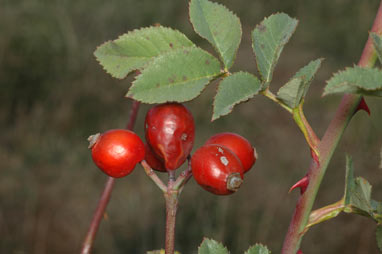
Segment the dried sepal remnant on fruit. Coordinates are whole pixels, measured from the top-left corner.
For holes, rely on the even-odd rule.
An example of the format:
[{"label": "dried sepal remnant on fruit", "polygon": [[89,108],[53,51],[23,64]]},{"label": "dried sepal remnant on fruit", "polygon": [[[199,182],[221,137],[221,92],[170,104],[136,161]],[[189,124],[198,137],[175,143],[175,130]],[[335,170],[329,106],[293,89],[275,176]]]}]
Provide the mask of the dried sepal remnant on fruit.
[{"label": "dried sepal remnant on fruit", "polygon": [[214,144],[209,144],[201,147],[192,155],[191,162],[192,171],[195,181],[209,192],[219,195],[228,195],[233,193],[238,190],[243,180],[244,170],[239,158],[231,151],[227,148],[223,146]]},{"label": "dried sepal remnant on fruit", "polygon": [[89,147],[92,152],[92,158],[94,162],[103,172],[112,177],[119,178],[130,174],[134,169],[137,163],[143,160],[145,156],[145,149],[142,140],[132,131],[121,129],[114,129],[101,134],[96,134],[89,137],[90,145]]}]

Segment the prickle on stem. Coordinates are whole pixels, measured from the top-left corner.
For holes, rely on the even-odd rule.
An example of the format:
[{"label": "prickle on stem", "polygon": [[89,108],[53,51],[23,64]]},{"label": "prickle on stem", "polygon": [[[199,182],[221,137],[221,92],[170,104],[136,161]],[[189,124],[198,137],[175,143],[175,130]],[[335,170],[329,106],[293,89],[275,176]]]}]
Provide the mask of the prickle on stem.
[{"label": "prickle on stem", "polygon": [[371,114],[371,112],[364,98],[365,97],[362,97],[354,113],[354,114],[360,110],[363,110],[368,113],[369,117]]},{"label": "prickle on stem", "polygon": [[297,182],[297,183],[292,186],[288,192],[289,193],[293,190],[297,188],[300,188],[300,191],[301,195],[305,192],[307,188],[309,183],[309,179],[307,175],[306,175],[301,179]]}]

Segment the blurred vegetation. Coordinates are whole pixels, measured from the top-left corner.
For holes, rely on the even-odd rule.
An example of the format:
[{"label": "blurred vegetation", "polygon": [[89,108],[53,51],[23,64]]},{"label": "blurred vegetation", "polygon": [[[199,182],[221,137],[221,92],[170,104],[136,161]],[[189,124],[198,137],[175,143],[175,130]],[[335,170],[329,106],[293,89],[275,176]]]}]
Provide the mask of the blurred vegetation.
[{"label": "blurred vegetation", "polygon": [[[85,139],[91,134],[113,128],[123,128],[126,124],[131,101],[123,97],[132,79],[114,80],[105,73],[95,60],[92,53],[98,45],[133,29],[158,23],[181,30],[191,39],[206,49],[211,50],[205,41],[195,35],[188,21],[187,1],[113,0],[108,1],[40,0],[0,0],[0,127],[0,253],[33,254],[78,253],[106,178],[92,163]],[[288,188],[304,175],[309,165],[309,151],[302,136],[287,113],[272,102],[260,97],[235,108],[234,113],[211,124],[211,103],[217,84],[211,84],[201,96],[187,105],[194,114],[197,124],[196,148],[211,135],[223,131],[233,131],[247,137],[258,148],[259,160],[238,193],[228,197],[217,197],[206,192],[191,181],[182,195],[177,223],[176,247],[183,253],[194,253],[204,235],[224,242],[233,253],[240,253],[256,242],[263,242],[275,253],[279,252],[298,195],[297,191],[288,195]],[[378,6],[378,1],[334,0],[311,1],[249,0],[220,0],[241,18],[244,35],[234,70],[243,69],[256,73],[249,33],[264,17],[281,10],[300,20],[299,27],[284,52],[276,71],[272,87],[274,91],[299,68],[314,58],[322,57],[326,59],[313,84],[306,101],[306,115],[321,137],[339,102],[339,96],[321,98],[322,88],[332,72],[357,63]],[[94,253],[144,253],[148,250],[163,247],[164,237],[164,203],[160,193],[139,167],[128,177],[118,180],[104,221],[97,236]],[[382,199],[382,169],[378,169],[382,139],[382,109],[380,99],[367,98],[373,116],[369,117],[364,113],[357,114],[345,134],[331,164],[318,196],[316,207],[336,201],[342,196],[345,170],[345,152],[353,156],[357,175],[362,175],[373,184],[373,199]],[[309,253],[377,253],[373,222],[351,215],[341,215],[336,219],[314,227],[304,238],[302,249]],[[136,126],[137,133],[142,137],[143,118],[148,106],[143,104]]]}]

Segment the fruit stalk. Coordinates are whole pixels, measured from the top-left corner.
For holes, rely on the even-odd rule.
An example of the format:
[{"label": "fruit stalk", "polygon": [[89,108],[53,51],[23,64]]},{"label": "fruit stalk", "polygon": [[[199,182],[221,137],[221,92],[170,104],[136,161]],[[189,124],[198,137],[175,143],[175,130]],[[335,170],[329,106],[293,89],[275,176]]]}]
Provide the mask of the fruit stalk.
[{"label": "fruit stalk", "polygon": [[166,203],[166,229],[165,250],[165,254],[174,254],[175,248],[174,249],[175,243],[175,230],[176,216],[178,205],[178,190],[174,190],[171,185],[170,187],[169,185],[168,191],[164,194]]},{"label": "fruit stalk", "polygon": [[[92,246],[101,221],[108,203],[110,199],[114,184],[115,180],[113,177],[108,177],[103,191],[99,200],[94,214],[87,233],[81,249],[81,254],[90,254]],[[136,119],[140,104],[140,102],[133,100],[132,107],[130,111],[129,118],[127,126],[127,129],[132,130],[134,127]]]},{"label": "fruit stalk", "polygon": [[[310,213],[320,185],[325,173],[330,160],[342,136],[345,129],[353,116],[362,97],[359,95],[353,95],[345,94],[335,114],[335,115],[318,146],[318,151],[320,155],[319,164],[315,163],[313,159],[310,165],[309,174],[310,182],[306,191],[298,200],[282,249],[282,254],[295,254],[299,249],[305,228],[308,222]],[[362,54],[358,65],[364,67],[371,67],[374,65],[376,58],[376,53],[371,38],[369,37]],[[371,32],[382,33],[382,0],[381,1]]]}]

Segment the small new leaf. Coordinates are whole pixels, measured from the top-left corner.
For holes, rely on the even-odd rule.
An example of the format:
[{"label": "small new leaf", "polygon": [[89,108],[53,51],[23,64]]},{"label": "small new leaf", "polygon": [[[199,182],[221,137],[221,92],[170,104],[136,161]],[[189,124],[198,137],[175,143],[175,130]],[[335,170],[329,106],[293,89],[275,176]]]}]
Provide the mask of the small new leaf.
[{"label": "small new leaf", "polygon": [[346,171],[345,190],[344,199],[343,197],[345,207],[344,211],[348,213],[354,213],[366,216],[373,218],[373,207],[371,199],[371,191],[372,187],[368,181],[361,177],[354,178],[354,171],[351,158],[347,156],[346,159]]},{"label": "small new leaf", "polygon": [[212,239],[204,238],[204,239],[198,250],[198,254],[229,254],[229,252],[227,248],[225,247],[220,243]]},{"label": "small new leaf", "polygon": [[343,71],[335,73],[331,79],[327,81],[327,84],[324,90],[324,95],[336,93],[352,93],[356,94],[378,96],[382,96],[382,71],[376,68],[366,68],[355,66],[351,68],[347,68]]},{"label": "small new leaf", "polygon": [[382,36],[372,32],[371,34],[370,32],[371,39],[372,37],[374,47],[377,53],[378,58],[381,64],[382,62]]},{"label": "small new leaf", "polygon": [[303,95],[304,89],[304,85],[303,87],[304,82],[302,78],[294,78],[280,88],[277,94],[277,98],[292,109],[297,108],[301,101]]},{"label": "small new leaf", "polygon": [[351,195],[351,205],[355,207],[368,214],[372,215],[371,196],[371,191],[372,187],[369,182],[365,179],[361,177],[357,177],[355,180],[355,187],[353,192]]},{"label": "small new leaf", "polygon": [[213,121],[224,115],[226,115],[230,113],[235,105],[248,100],[258,93],[261,87],[261,82],[256,77],[249,73],[245,72],[239,72],[231,75],[223,79],[220,83],[214,100],[212,121]]},{"label": "small new leaf", "polygon": [[217,59],[202,49],[195,47],[183,48],[171,51],[161,55],[153,59],[135,80],[129,90],[126,96],[145,103],[162,103],[171,101],[182,102],[191,100],[198,96],[209,82],[220,74],[220,63]]},{"label": "small new leaf", "polygon": [[269,251],[267,247],[261,244],[257,244],[253,246],[248,249],[245,253],[246,254],[269,254],[272,252],[270,251]]},{"label": "small new leaf", "polygon": [[380,251],[382,252],[382,225],[377,225],[376,231],[376,235],[377,245]]},{"label": "small new leaf", "polygon": [[113,77],[121,79],[126,77],[131,72],[142,68],[154,57],[171,50],[183,47],[190,47],[194,45],[185,35],[178,31],[173,29],[160,26],[156,27],[150,27],[132,31],[119,37],[119,38],[113,41],[109,41],[98,47],[94,53],[99,63],[103,66],[107,73],[111,74]]},{"label": "small new leaf", "polygon": [[264,19],[252,32],[252,45],[256,57],[257,67],[264,83],[264,89],[268,87],[273,75],[273,72],[282,51],[285,45],[289,40],[296,28],[298,23],[298,21],[283,13],[278,13]]},{"label": "small new leaf", "polygon": [[304,98],[306,95],[310,85],[315,76],[315,75],[320,67],[323,59],[320,58],[310,62],[310,63],[302,68],[295,74],[293,78],[302,78],[303,80],[303,94],[302,98]]},{"label": "small new leaf", "polygon": [[229,69],[233,64],[241,39],[242,33],[241,24],[239,18],[224,6],[207,0],[191,0],[190,3],[189,10],[190,20],[196,33],[197,33],[211,43],[218,53],[226,69]]},{"label": "small new leaf", "polygon": [[346,206],[350,204],[351,200],[351,194],[354,190],[355,186],[354,179],[354,173],[353,162],[351,157],[347,155],[346,158],[346,167],[345,186],[344,201],[344,205]]}]

